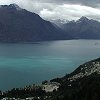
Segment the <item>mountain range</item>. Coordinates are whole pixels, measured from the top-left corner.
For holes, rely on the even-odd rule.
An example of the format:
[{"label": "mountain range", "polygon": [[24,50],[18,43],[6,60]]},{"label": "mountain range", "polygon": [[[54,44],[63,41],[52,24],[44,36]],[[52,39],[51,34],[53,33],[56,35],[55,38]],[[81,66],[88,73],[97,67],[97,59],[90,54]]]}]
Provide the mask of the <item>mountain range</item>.
[{"label": "mountain range", "polygon": [[100,22],[92,19],[89,19],[83,16],[83,18],[82,16],[79,20],[75,21],[74,20],[72,21],[68,21],[70,22],[61,25],[60,28],[64,30],[67,34],[69,34],[75,39],[100,39]]},{"label": "mountain range", "polygon": [[68,23],[69,21],[68,20],[60,19],[50,19],[52,20],[48,19],[46,20],[48,20],[52,23],[56,25],[61,28],[62,25]]},{"label": "mountain range", "polygon": [[0,8],[0,42],[27,42],[40,41],[57,40],[67,39],[71,39],[72,38],[63,31],[63,30],[58,27],[54,27],[50,22],[43,19],[38,15],[34,13],[28,11],[19,7],[19,6],[15,4],[12,4],[8,5],[1,5]]},{"label": "mountain range", "polygon": [[0,42],[20,42],[27,42],[42,41],[59,40],[79,39],[100,39],[100,22],[95,20],[86,18],[87,17],[82,17],[78,20],[76,21],[54,20],[50,22],[51,21],[47,21],[41,18],[39,15],[21,8],[17,5],[15,4],[12,4],[8,5],[1,5],[0,8]]}]

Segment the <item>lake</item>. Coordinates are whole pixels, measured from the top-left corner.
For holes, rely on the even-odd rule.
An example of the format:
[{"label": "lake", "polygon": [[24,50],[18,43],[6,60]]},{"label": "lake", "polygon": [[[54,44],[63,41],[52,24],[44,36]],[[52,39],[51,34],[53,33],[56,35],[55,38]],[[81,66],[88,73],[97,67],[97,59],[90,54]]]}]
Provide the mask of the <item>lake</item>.
[{"label": "lake", "polygon": [[81,64],[82,64],[87,61],[90,60],[100,57],[100,40],[66,40],[62,41],[55,41],[39,42],[28,44],[0,44],[0,89],[3,90],[11,89],[14,87],[21,87],[35,83],[36,84],[38,84],[45,80],[49,80],[57,77],[61,77],[68,73],[72,72],[74,70]]}]

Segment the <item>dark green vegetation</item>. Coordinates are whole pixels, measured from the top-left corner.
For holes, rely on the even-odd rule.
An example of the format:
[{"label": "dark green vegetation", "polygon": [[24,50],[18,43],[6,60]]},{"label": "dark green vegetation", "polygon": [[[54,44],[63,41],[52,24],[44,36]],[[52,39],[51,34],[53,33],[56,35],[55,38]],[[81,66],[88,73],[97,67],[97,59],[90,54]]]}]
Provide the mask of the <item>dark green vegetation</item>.
[{"label": "dark green vegetation", "polygon": [[[46,92],[42,90],[41,86],[35,86],[35,85],[27,87],[20,89],[13,89],[10,91],[8,91],[2,94],[4,95],[1,95],[1,98],[5,97],[16,98],[20,98],[35,97],[34,99],[30,99],[33,100],[37,97],[40,97],[35,100],[37,100],[99,100],[100,96],[100,58],[98,58],[98,59],[90,61],[84,64],[79,66],[75,71],[70,74],[67,75],[61,78],[57,78],[50,81],[53,82],[59,82],[61,84],[58,90],[59,91],[54,91],[51,93],[46,93]],[[47,82],[48,81],[44,81],[43,83]],[[84,74],[79,74],[82,73]]]},{"label": "dark green vegetation", "polygon": [[45,90],[44,92],[40,86],[31,85],[33,86],[27,86],[23,88],[13,88],[13,89],[9,91],[3,92],[3,96],[2,93],[0,97],[1,99],[6,97],[11,98],[25,98],[23,99],[30,97],[41,97],[42,98],[46,95]]},{"label": "dark green vegetation", "polygon": [[62,83],[61,86],[58,91],[52,99],[53,100],[99,100],[100,96],[100,75],[96,74],[92,74],[92,75],[85,77],[81,79],[77,79],[76,81],[70,82],[66,80],[62,82],[62,80],[61,83]]},{"label": "dark green vegetation", "polygon": [[[64,78],[58,78],[50,81],[56,81],[60,83],[61,83],[61,85],[58,91],[55,95],[52,100],[99,100],[100,96],[100,69],[97,68],[100,68],[100,65],[97,63],[100,63],[100,58],[92,61],[91,61],[79,66],[75,71],[70,74],[63,77]],[[87,72],[87,74],[83,74],[83,76],[81,76],[81,74],[78,73],[83,73]],[[72,78],[73,76],[77,76],[73,78]],[[80,77],[78,76],[80,75]]]}]

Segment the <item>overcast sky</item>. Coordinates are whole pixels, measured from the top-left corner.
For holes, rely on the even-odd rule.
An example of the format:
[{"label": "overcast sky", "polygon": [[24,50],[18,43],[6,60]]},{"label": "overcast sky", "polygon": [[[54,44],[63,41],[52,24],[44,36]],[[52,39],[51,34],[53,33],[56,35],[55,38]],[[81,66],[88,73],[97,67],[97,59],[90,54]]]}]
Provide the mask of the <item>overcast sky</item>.
[{"label": "overcast sky", "polygon": [[42,18],[47,19],[61,19],[72,20],[76,20],[80,18],[82,16],[86,16],[86,17],[95,19],[100,21],[100,0],[0,0],[0,4],[3,5],[1,4],[6,4],[15,3],[19,5],[19,6],[28,10],[36,13],[40,15]]}]

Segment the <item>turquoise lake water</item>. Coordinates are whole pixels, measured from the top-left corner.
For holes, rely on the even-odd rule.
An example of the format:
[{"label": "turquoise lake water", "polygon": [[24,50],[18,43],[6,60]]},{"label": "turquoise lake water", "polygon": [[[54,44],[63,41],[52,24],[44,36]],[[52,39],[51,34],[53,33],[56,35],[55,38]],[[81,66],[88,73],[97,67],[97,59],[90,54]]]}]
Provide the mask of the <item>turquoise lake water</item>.
[{"label": "turquoise lake water", "polygon": [[58,77],[64,76],[66,73],[70,73],[71,72],[75,69],[81,64],[82,64],[87,61],[90,60],[100,57],[100,40],[68,40],[64,41],[54,41],[44,42],[40,42],[29,44],[0,44],[0,88],[1,90],[5,90],[10,89],[14,87],[22,87],[26,85],[29,85],[34,83],[38,84],[42,82],[43,80],[47,80],[52,79]]}]

